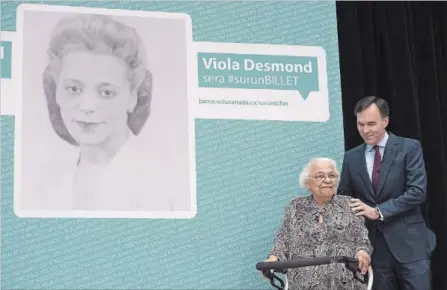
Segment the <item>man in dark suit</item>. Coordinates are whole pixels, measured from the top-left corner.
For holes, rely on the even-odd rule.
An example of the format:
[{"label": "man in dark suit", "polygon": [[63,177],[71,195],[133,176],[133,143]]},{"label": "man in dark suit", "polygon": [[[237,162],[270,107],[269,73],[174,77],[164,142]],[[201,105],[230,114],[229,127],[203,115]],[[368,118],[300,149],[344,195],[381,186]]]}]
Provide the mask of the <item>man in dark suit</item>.
[{"label": "man in dark suit", "polygon": [[431,288],[430,256],[436,244],[434,233],[426,226],[420,206],[425,202],[427,182],[422,149],[420,143],[416,140],[396,136],[386,131],[389,120],[389,107],[385,100],[375,97],[366,97],[358,102],[354,110],[357,117],[357,124],[358,130],[365,143],[346,152],[343,163],[339,190],[339,194],[352,196],[351,208],[356,215],[364,216],[370,239],[374,248],[372,256],[372,265],[374,272],[375,289],[382,290],[393,290],[397,289],[414,290],[426,290]]}]

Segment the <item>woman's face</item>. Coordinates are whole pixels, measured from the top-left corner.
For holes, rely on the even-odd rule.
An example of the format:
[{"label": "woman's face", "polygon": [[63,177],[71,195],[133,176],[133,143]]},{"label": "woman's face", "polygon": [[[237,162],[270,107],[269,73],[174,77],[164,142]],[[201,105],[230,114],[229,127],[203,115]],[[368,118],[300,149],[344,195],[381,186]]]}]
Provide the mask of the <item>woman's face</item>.
[{"label": "woman's face", "polygon": [[127,113],[133,111],[136,104],[136,99],[131,90],[131,84],[128,80],[128,70],[123,60],[113,56],[88,52],[73,52],[68,54],[63,58],[59,76],[57,80],[56,100],[60,108],[63,121],[69,132],[80,145],[98,145],[110,140],[114,137],[127,132]]},{"label": "woman's face", "polygon": [[330,162],[321,161],[313,164],[311,168],[307,184],[308,188],[314,196],[325,198],[332,197],[335,193],[336,188],[338,181],[338,175],[334,169]]}]

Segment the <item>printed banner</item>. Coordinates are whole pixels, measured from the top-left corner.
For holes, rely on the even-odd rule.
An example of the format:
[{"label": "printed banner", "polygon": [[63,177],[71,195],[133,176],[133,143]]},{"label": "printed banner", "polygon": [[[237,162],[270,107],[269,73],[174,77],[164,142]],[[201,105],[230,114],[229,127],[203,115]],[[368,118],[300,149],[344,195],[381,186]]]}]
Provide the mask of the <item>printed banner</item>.
[{"label": "printed banner", "polygon": [[344,152],[336,23],[334,2],[320,2],[134,1],[39,1],[1,1],[1,8],[1,190],[2,254],[1,289],[272,289],[255,268],[256,263],[265,259],[283,218],[285,205],[295,196],[309,194],[297,184],[299,174],[309,159],[316,156],[332,158],[340,163]]},{"label": "printed banner", "polygon": [[1,31],[0,34],[1,53],[0,64],[1,71],[0,96],[0,115],[13,115],[15,111],[14,85],[13,81],[18,78],[17,74],[12,68],[13,45],[16,36],[15,32]]},{"label": "printed banner", "polygon": [[327,80],[326,55],[324,49],[320,47],[254,44],[218,43],[196,43],[198,62],[198,101],[196,117],[204,118],[298,121],[327,121],[329,117],[329,106]]}]

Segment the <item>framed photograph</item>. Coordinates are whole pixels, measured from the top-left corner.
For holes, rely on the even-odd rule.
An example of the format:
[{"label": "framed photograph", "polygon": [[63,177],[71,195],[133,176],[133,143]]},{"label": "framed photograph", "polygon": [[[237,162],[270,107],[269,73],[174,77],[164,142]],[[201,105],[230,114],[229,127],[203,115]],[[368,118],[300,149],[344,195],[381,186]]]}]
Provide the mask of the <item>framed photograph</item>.
[{"label": "framed photograph", "polygon": [[74,218],[192,218],[197,214],[194,122],[192,97],[197,83],[196,57],[192,47],[192,26],[190,16],[186,14],[24,4],[19,6],[17,13],[17,58],[14,62],[18,73],[16,104],[14,213],[19,217]]}]

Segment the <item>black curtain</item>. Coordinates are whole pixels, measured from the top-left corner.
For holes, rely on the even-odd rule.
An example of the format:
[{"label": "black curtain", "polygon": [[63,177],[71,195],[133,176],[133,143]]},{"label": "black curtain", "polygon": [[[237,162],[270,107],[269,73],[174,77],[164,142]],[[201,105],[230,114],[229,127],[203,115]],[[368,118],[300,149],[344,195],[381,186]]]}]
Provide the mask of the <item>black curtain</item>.
[{"label": "black curtain", "polygon": [[389,130],[397,135],[418,139],[422,143],[428,180],[427,202],[424,211],[428,225],[437,234],[437,247],[432,258],[433,290],[447,290],[447,276],[445,269],[447,258],[447,2],[383,2],[337,2],[337,11],[341,80],[346,150],[363,143],[356,129],[356,121],[353,111],[355,103],[365,96],[374,95],[382,97],[388,101],[391,109]]}]

